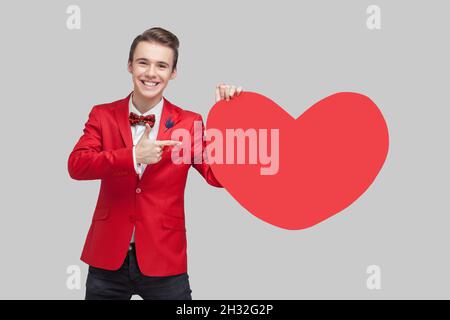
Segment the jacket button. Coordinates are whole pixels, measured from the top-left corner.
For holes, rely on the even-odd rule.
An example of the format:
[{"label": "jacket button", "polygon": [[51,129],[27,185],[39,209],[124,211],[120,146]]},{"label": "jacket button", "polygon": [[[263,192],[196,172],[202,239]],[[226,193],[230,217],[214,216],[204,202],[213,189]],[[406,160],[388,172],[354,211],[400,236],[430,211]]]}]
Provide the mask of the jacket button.
[{"label": "jacket button", "polygon": [[141,193],[141,189],[140,188],[136,188],[136,193]]}]

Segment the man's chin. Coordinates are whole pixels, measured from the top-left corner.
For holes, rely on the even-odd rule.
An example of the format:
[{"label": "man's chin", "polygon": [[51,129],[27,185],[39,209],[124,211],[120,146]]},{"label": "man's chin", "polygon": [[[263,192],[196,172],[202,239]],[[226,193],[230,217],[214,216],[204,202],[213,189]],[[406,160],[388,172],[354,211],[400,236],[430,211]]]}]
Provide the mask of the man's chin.
[{"label": "man's chin", "polygon": [[140,97],[145,98],[143,99],[149,100],[153,99],[159,96],[160,95],[160,91],[155,92],[148,90],[142,89],[140,88],[136,90],[136,87],[134,91],[138,93]]}]

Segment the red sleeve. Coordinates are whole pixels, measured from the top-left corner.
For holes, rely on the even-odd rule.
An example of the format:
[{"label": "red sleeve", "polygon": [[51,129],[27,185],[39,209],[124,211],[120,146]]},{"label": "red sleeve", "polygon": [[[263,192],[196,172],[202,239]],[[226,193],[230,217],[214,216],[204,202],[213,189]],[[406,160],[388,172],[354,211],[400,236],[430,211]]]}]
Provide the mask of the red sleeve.
[{"label": "red sleeve", "polygon": [[73,179],[80,180],[91,180],[117,176],[122,176],[130,174],[135,174],[132,155],[132,147],[107,151],[103,151],[102,138],[101,119],[99,115],[99,109],[94,106],[89,114],[89,118],[85,125],[82,135],[70,155],[68,161],[68,168],[69,174]]},{"label": "red sleeve", "polygon": [[[205,131],[204,124],[201,116],[200,115],[194,120],[194,124],[191,130],[192,143],[191,150],[191,162],[194,168],[204,177],[208,184],[217,187],[224,187],[220,183],[215,177],[211,168],[209,164],[204,161],[203,156],[201,162],[202,163],[194,163],[196,162],[194,158],[196,154],[199,155],[203,155],[203,153],[206,148],[206,143],[203,138]],[[197,121],[201,122],[201,135],[194,135],[195,121]],[[195,148],[200,148],[198,147],[202,146],[201,152],[196,152]]]}]

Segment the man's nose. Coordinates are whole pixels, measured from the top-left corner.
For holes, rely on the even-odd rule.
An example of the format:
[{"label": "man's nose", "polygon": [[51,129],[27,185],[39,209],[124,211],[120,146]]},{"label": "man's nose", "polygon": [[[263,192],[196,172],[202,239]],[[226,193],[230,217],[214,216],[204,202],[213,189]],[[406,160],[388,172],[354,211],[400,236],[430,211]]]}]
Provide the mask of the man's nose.
[{"label": "man's nose", "polygon": [[150,64],[146,71],[146,72],[148,76],[152,76],[156,74],[156,66],[155,66],[151,64]]}]

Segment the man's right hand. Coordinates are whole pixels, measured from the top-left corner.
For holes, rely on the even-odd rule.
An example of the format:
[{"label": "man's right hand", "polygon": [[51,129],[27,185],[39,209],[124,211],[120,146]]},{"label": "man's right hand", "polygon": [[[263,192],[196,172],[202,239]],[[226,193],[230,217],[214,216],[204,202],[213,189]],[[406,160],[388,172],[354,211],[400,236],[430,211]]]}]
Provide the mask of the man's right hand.
[{"label": "man's right hand", "polygon": [[136,162],[140,164],[153,164],[159,162],[161,159],[163,150],[165,146],[170,146],[181,145],[181,141],[167,140],[161,140],[161,141],[149,139],[149,135],[151,128],[147,123],[146,128],[144,133],[138,142],[135,149]]}]

